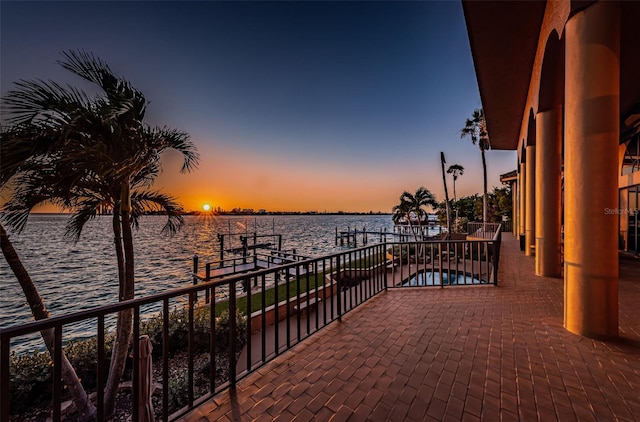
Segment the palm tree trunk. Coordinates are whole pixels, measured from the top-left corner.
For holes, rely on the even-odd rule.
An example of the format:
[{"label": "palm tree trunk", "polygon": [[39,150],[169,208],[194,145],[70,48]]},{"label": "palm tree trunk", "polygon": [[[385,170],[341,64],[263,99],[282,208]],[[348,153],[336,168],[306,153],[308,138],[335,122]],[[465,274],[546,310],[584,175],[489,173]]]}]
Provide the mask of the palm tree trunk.
[{"label": "palm tree trunk", "polygon": [[[116,253],[118,260],[118,272],[120,279],[120,301],[128,300],[134,298],[134,263],[133,242],[131,229],[129,187],[123,184],[120,208],[120,221],[114,223],[114,233],[116,241]],[[117,322],[116,337],[111,357],[109,375],[105,389],[104,402],[105,415],[108,419],[112,415],[115,408],[115,400],[119,384],[124,371],[133,329],[133,309],[119,311]],[[116,227],[120,229],[115,232]]]},{"label": "palm tree trunk", "polygon": [[[112,225],[114,236],[114,245],[116,253],[117,262],[118,270],[119,292],[118,297],[119,301],[124,300],[124,296],[123,287],[125,283],[125,275],[124,254],[122,244],[122,233],[120,220],[120,216],[118,212],[113,213]],[[115,210],[119,209],[119,205],[114,207]]]},{"label": "palm tree trunk", "polygon": [[457,177],[454,173],[453,182],[453,189],[454,197],[455,213],[455,217],[454,221],[456,222],[457,225],[458,215],[457,197],[456,192],[456,183]]},{"label": "palm tree trunk", "polygon": [[[23,291],[35,320],[47,319],[49,315],[44,303],[27,271],[24,267],[17,253],[13,247],[4,228],[0,222],[0,247],[7,262],[17,279]],[[78,412],[78,419],[82,421],[87,421],[93,418],[96,412],[96,408],[90,400],[74,369],[62,350],[61,369],[62,379],[69,390],[71,394],[73,402]],[[55,346],[53,329],[49,329],[40,332],[51,356],[53,356]]]},{"label": "palm tree trunk", "polygon": [[488,207],[487,200],[487,171],[485,154],[485,150],[481,149],[482,160],[483,168],[483,174],[484,178],[483,185],[483,222],[487,224],[488,217],[487,212],[488,214],[487,205]]},{"label": "palm tree trunk", "polygon": [[451,235],[451,226],[450,207],[447,184],[446,182],[445,165],[445,159],[444,154],[445,153],[441,152],[441,160],[443,180],[445,196],[446,207],[447,225],[447,231],[449,238]]},{"label": "palm tree trunk", "polygon": [[454,204],[457,200],[456,189],[456,177],[454,177],[453,182],[453,186],[454,200]]},{"label": "palm tree trunk", "polygon": [[416,231],[414,230],[413,225],[411,221],[411,214],[409,211],[407,214],[407,219],[408,225],[412,234],[413,234],[414,238],[417,242],[417,239],[418,241]]}]

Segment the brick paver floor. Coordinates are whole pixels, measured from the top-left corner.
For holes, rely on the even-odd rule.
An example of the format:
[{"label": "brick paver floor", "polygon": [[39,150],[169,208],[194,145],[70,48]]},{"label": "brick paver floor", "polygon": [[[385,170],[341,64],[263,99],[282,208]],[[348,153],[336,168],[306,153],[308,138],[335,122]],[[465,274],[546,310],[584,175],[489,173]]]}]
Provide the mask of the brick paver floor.
[{"label": "brick paver floor", "polygon": [[534,276],[533,258],[523,256],[514,237],[506,233],[503,242],[499,286],[392,289],[377,296],[343,318],[285,353],[239,382],[235,391],[224,391],[184,417],[184,421],[249,420],[420,421],[518,420],[523,421],[640,421],[640,282],[637,278],[639,262],[626,261],[620,283],[620,340],[601,342],[573,335],[562,328],[563,280]]}]

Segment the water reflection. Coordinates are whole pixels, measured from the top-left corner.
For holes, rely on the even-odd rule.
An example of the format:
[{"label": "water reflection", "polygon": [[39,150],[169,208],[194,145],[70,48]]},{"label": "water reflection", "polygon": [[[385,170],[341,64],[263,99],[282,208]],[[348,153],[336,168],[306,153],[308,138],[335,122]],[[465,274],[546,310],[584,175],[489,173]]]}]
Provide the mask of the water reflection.
[{"label": "water reflection", "polygon": [[[160,216],[149,216],[141,219],[139,230],[134,232],[134,244],[136,252],[136,298],[192,283],[193,255],[199,255],[201,265],[219,259],[220,253],[217,233],[274,233],[283,235],[283,249],[295,249],[300,254],[313,257],[329,254],[344,249],[335,245],[335,229],[354,228],[372,230],[392,230],[391,216],[351,216],[339,215],[239,217],[204,215],[186,216],[184,229],[173,237],[162,236],[161,231],[166,219]],[[11,239],[52,315],[59,315],[116,302],[118,297],[117,269],[111,227],[111,216],[100,216],[88,223],[79,241],[75,243],[64,238],[65,225],[69,217],[62,215],[32,215],[23,233],[11,235]],[[20,287],[4,259],[0,258],[0,317],[0,328],[30,321],[31,316]],[[238,236],[225,237],[225,248],[241,247]]]}]

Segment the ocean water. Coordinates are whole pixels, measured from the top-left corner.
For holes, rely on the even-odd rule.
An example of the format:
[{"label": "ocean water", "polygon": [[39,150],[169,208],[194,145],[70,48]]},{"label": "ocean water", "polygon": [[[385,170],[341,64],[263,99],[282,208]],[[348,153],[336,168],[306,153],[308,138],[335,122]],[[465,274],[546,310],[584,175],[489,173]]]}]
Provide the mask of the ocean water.
[{"label": "ocean water", "polygon": [[[136,298],[192,283],[193,255],[199,255],[201,267],[219,258],[218,233],[252,234],[255,230],[261,234],[282,234],[282,249],[295,249],[298,254],[314,257],[330,254],[347,248],[335,245],[335,230],[354,229],[372,231],[393,231],[391,215],[304,215],[266,216],[186,216],[184,228],[172,238],[160,233],[167,218],[160,216],[146,216],[141,219],[139,230],[134,232],[136,283]],[[64,237],[68,215],[38,215],[31,215],[24,232],[11,234],[10,238],[53,317],[117,302],[118,289],[117,271],[111,226],[111,216],[100,216],[88,223],[77,243]],[[32,321],[31,315],[22,291],[4,258],[0,256],[0,328]],[[226,236],[224,248],[240,246],[238,236]],[[378,242],[378,237],[369,235],[369,243]]]}]

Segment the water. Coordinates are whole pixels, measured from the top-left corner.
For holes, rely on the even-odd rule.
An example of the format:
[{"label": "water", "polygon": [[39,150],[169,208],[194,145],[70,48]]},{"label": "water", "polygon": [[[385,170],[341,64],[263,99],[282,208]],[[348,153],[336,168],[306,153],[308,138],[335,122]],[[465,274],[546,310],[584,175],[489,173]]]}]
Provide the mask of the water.
[{"label": "water", "polygon": [[[439,272],[430,272],[421,272],[407,280],[403,282],[403,286],[440,286],[441,284]],[[486,284],[486,281],[482,281],[467,275],[459,273],[457,274],[453,273],[443,272],[442,277],[442,284],[445,285]]]},{"label": "water", "polygon": [[[136,298],[190,284],[194,253],[199,255],[201,266],[219,258],[218,233],[270,233],[282,234],[283,249],[295,249],[298,254],[313,257],[325,255],[346,249],[335,245],[335,229],[344,230],[348,228],[362,230],[365,226],[368,231],[393,230],[391,215],[293,215],[289,216],[255,216],[246,217],[230,216],[186,216],[184,228],[172,238],[159,233],[167,218],[160,216],[147,216],[141,219],[139,230],[134,233],[136,276]],[[11,235],[11,240],[53,317],[116,302],[118,298],[117,269],[111,227],[111,216],[100,216],[86,226],[79,241],[75,243],[64,237],[65,225],[69,218],[64,215],[32,215],[23,233]],[[0,328],[30,322],[32,318],[20,287],[4,259],[0,257]],[[240,246],[237,236],[225,239],[225,248]],[[377,236],[369,235],[370,244],[379,241]],[[233,238],[235,243],[228,242]]]}]

